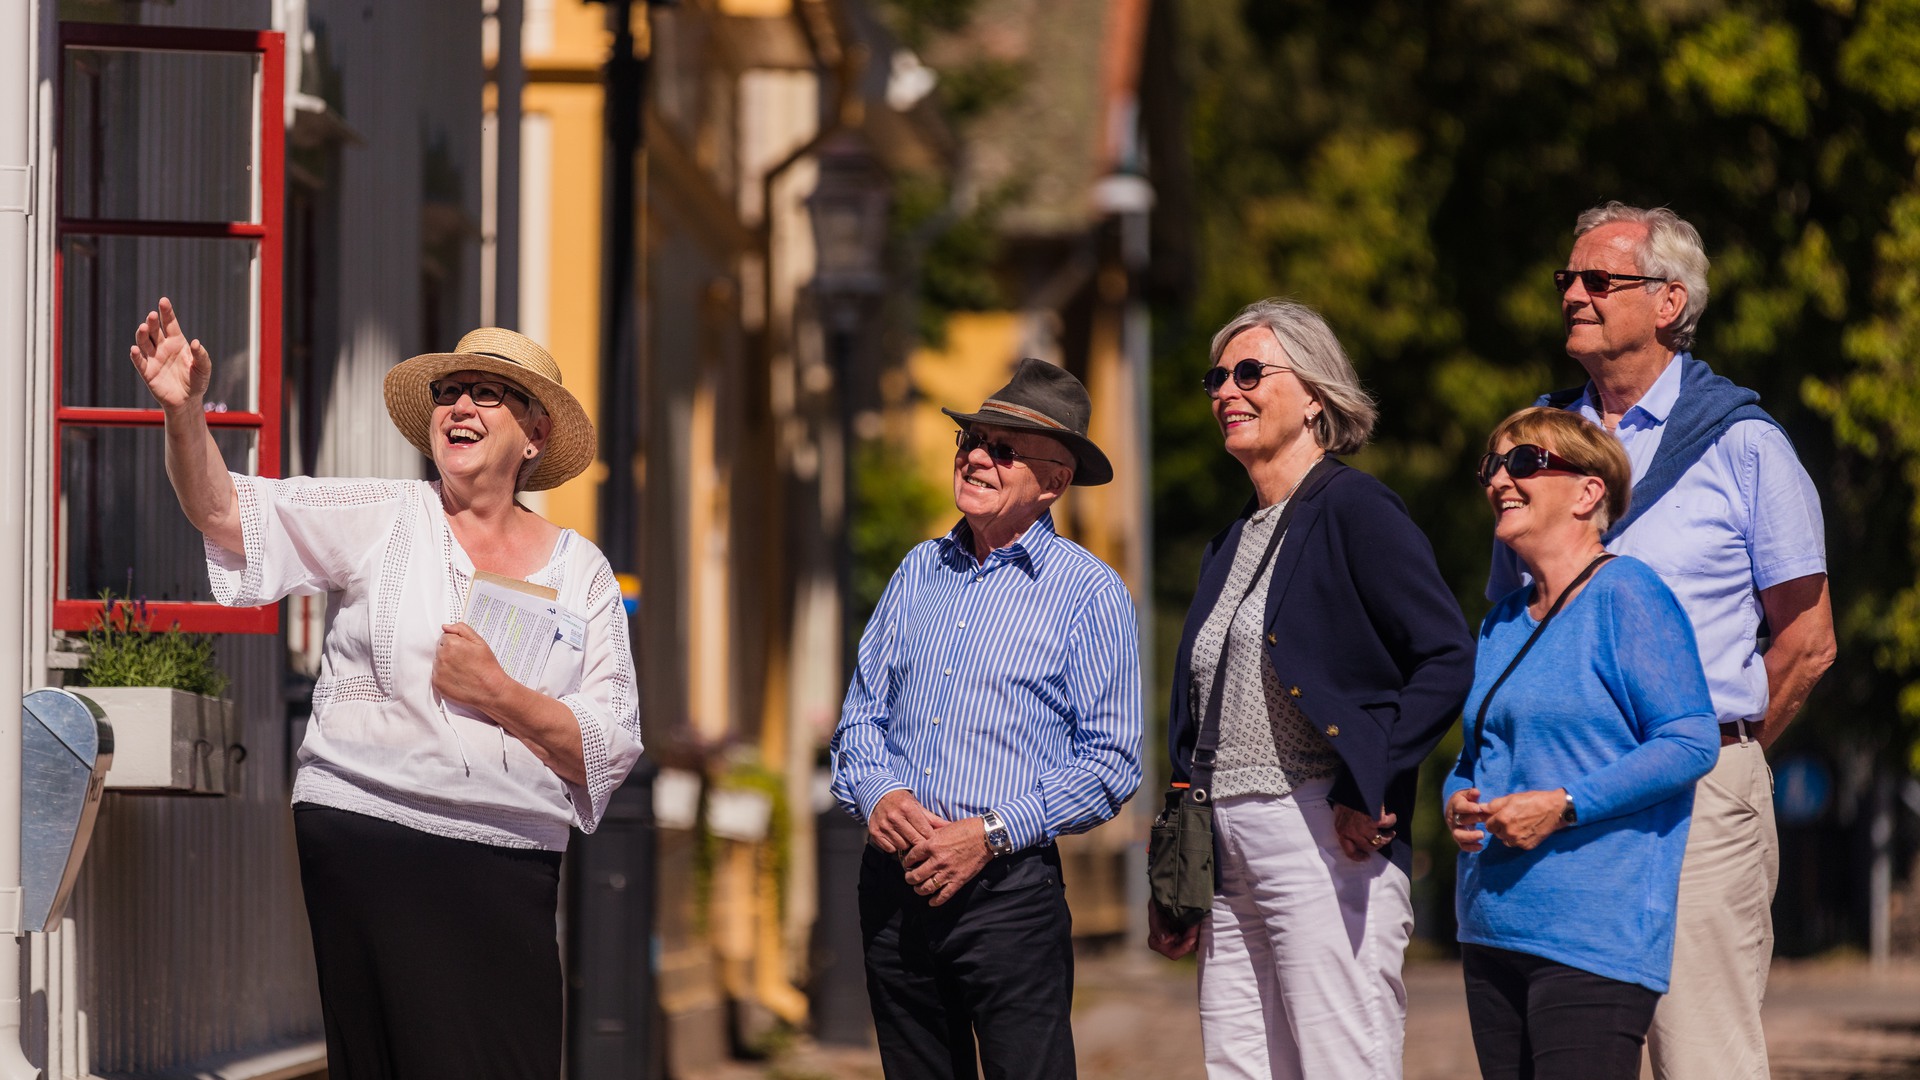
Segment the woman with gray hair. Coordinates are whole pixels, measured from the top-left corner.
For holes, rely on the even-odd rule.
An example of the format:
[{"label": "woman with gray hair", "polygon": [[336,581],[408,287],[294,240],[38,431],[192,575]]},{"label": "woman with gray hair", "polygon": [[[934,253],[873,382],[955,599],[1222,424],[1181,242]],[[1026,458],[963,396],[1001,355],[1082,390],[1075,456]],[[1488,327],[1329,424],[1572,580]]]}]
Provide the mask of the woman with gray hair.
[{"label": "woman with gray hair", "polygon": [[1313,309],[1287,300],[1266,300],[1250,305],[1216,334],[1203,384],[1228,452],[1246,470],[1254,492],[1239,517],[1208,545],[1177,657],[1169,724],[1173,785],[1212,810],[1217,869],[1211,913],[1191,925],[1150,903],[1150,946],[1171,958],[1199,952],[1200,1012],[1210,1078],[1396,1078],[1401,1075],[1406,996],[1400,962],[1412,928],[1408,835],[1418,766],[1456,716],[1474,675],[1472,637],[1426,539],[1390,488],[1330,456],[1359,450],[1371,433],[1377,412],[1330,328]]}]

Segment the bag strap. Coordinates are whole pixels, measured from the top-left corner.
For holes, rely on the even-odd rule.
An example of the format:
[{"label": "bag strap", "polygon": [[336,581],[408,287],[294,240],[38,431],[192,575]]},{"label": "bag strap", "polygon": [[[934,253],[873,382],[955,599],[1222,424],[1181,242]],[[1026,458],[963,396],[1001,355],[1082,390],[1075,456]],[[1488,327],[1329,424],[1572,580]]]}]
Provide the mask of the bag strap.
[{"label": "bag strap", "polygon": [[1481,756],[1485,722],[1491,700],[1539,639],[1552,619],[1560,611],[1574,591],[1594,574],[1600,566],[1614,558],[1613,553],[1603,552],[1591,561],[1571,583],[1563,589],[1549,610],[1482,699],[1476,718],[1472,745],[1474,762],[1476,766]]},{"label": "bag strap", "polygon": [[1230,631],[1240,609],[1258,587],[1303,495],[1311,492],[1307,482],[1327,468],[1329,459],[1323,456],[1301,477],[1286,500],[1252,578],[1235,605],[1233,618],[1228,621],[1229,639],[1223,642],[1193,753],[1187,797],[1197,803],[1207,803],[1211,800],[1212,778],[1218,745],[1224,686],[1231,643]]}]

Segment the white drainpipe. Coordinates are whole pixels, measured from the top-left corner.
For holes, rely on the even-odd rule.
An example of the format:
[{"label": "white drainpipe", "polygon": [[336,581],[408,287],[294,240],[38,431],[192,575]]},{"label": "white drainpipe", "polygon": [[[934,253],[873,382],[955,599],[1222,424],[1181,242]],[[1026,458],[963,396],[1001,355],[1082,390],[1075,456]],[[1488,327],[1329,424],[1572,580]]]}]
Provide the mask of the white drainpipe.
[{"label": "white drainpipe", "polygon": [[33,2],[0,2],[0,1080],[28,1080],[41,1075],[22,1050],[21,937],[21,701],[24,689],[27,553],[25,523],[30,520],[27,431],[32,382],[29,367],[30,320],[27,309],[32,261],[29,229],[33,190],[34,35]]}]

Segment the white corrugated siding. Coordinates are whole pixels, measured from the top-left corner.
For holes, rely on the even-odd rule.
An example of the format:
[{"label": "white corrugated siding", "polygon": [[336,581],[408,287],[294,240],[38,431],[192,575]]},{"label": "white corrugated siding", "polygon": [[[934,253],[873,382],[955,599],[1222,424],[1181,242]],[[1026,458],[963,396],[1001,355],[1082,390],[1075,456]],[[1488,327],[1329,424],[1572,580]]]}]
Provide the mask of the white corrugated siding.
[{"label": "white corrugated siding", "polygon": [[[229,636],[220,643],[247,749],[237,792],[221,797],[108,795],[62,933],[36,937],[30,950],[29,1051],[52,1078],[173,1072],[215,1059],[260,1054],[320,1037],[320,1013],[288,812],[291,754],[283,693],[284,643],[279,636]],[[478,4],[384,4],[312,0],[309,19],[324,32],[342,83],[341,113],[365,141],[339,150],[339,278],[329,285],[337,297],[339,356],[315,472],[334,475],[418,476],[423,460],[395,432],[386,416],[380,384],[388,367],[414,353],[454,342],[421,340],[421,227],[429,143],[441,146],[440,196],[478,223],[481,81]],[[155,24],[263,29],[273,24],[271,0],[181,0],[165,6],[142,5],[137,17]],[[442,324],[454,338],[477,319],[478,234],[466,238],[446,290]],[[122,320],[130,329],[144,307]]]},{"label": "white corrugated siding", "polygon": [[318,1037],[320,1023],[310,948],[292,844],[285,709],[281,694],[282,646],[277,636],[231,636],[221,642],[222,663],[235,679],[231,695],[244,725],[247,760],[239,767],[240,791],[217,798],[108,794],[72,905],[80,1008],[89,1038],[73,1042],[91,1061],[62,1061],[54,1076],[144,1072],[175,1067],[222,1055]]}]

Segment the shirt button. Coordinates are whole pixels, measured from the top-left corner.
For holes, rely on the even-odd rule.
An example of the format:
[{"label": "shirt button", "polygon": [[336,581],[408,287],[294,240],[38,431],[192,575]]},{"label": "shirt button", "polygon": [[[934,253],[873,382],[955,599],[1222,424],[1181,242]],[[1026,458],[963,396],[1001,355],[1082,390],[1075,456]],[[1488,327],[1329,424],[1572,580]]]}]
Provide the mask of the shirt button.
[{"label": "shirt button", "polygon": [[931,777],[932,771],[930,767],[923,770],[924,774]]},{"label": "shirt button", "polygon": [[966,629],[966,624],[965,620],[959,620],[957,625],[959,629]]},{"label": "shirt button", "polygon": [[1340,729],[1337,725],[1328,725],[1325,729],[1325,734],[1329,737],[1338,737]]},{"label": "shirt button", "polygon": [[976,582],[982,581],[984,578],[984,573],[976,575],[973,580]]},{"label": "shirt button", "polygon": [[951,676],[953,672],[953,669],[949,667],[944,670],[943,674],[947,676]]},{"label": "shirt button", "polygon": [[931,723],[937,725],[941,723],[941,718],[937,717],[933,717]]}]

